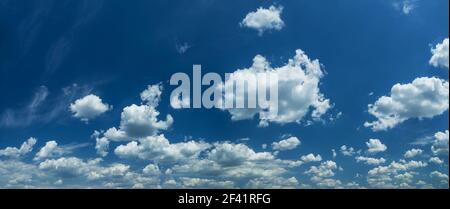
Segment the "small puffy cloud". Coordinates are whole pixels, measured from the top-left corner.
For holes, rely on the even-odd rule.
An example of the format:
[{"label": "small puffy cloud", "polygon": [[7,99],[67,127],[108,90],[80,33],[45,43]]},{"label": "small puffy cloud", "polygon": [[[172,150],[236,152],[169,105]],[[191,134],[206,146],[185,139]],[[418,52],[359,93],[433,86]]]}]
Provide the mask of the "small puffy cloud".
[{"label": "small puffy cloud", "polygon": [[357,160],[355,161],[360,162],[364,162],[365,164],[372,165],[377,165],[385,163],[387,161],[383,158],[375,158],[362,156],[358,156],[354,158]]},{"label": "small puffy cloud", "polygon": [[281,151],[286,150],[290,150],[294,149],[301,144],[300,140],[296,137],[289,137],[289,138],[282,140],[278,142],[273,142],[272,144],[272,148],[275,150]]},{"label": "small puffy cloud", "polygon": [[432,118],[443,113],[448,110],[449,104],[449,85],[448,81],[433,77],[423,77],[417,78],[411,83],[405,84],[395,84],[391,90],[390,96],[382,96],[373,104],[368,104],[368,109],[369,113],[377,118],[377,120],[372,122],[365,122],[363,126],[372,128],[372,130],[377,131],[390,129],[407,120],[413,118],[423,119],[424,118]]},{"label": "small puffy cloud", "polygon": [[[225,109],[232,115],[231,120],[237,120],[252,119],[255,115],[259,115],[260,123],[259,125],[263,127],[269,125],[270,122],[281,124],[296,122],[299,123],[302,121],[306,123],[313,121],[319,121],[323,120],[322,116],[332,107],[329,100],[321,93],[319,88],[320,80],[324,75],[321,69],[321,65],[318,60],[311,60],[302,50],[298,49],[295,56],[285,65],[277,68],[272,67],[265,57],[258,55],[253,59],[253,66],[233,72],[231,76],[247,81],[253,81],[249,78],[257,78],[259,74],[265,75],[274,74],[278,78],[278,82],[271,80],[266,83],[266,92],[271,92],[269,91],[278,88],[278,108],[271,104],[268,109],[254,108],[229,108]],[[248,98],[240,95],[257,95],[256,88],[251,89],[247,88],[238,90],[244,92],[234,92],[235,82],[231,81],[226,81],[223,86],[225,92],[224,99],[233,98],[236,103],[245,103]],[[256,83],[251,86],[258,86]],[[276,107],[277,111],[274,111]]]},{"label": "small puffy cloud", "polygon": [[261,7],[256,10],[256,11],[248,13],[245,18],[244,18],[240,24],[241,27],[246,27],[257,30],[259,35],[261,36],[265,31],[274,30],[281,30],[284,26],[285,25],[282,19],[281,18],[281,14],[283,10],[283,7],[279,6],[280,7],[270,6],[268,9]]},{"label": "small puffy cloud", "polygon": [[143,105],[138,105],[132,104],[132,105],[125,107],[121,115],[120,130],[125,132],[129,137],[142,137],[149,136],[157,134],[161,130],[165,130],[169,128],[173,123],[173,119],[171,115],[166,115],[166,121],[158,120],[159,113],[153,106]]},{"label": "small puffy cloud", "polygon": [[445,163],[444,162],[444,161],[437,157],[431,157],[429,160],[430,163],[439,164]]},{"label": "small puffy cloud", "polygon": [[369,140],[366,144],[368,148],[367,152],[369,153],[373,153],[384,152],[387,148],[387,146],[382,143],[381,142],[379,139],[369,139]]},{"label": "small puffy cloud", "polygon": [[154,136],[163,130],[167,130],[173,123],[173,119],[170,114],[166,115],[166,120],[158,120],[160,113],[156,108],[159,104],[162,91],[162,84],[156,84],[154,85],[149,85],[140,95],[143,104],[139,105],[133,104],[126,107],[122,110],[119,130],[114,127],[108,129],[104,134],[106,138],[112,141],[129,141],[138,138],[143,138],[149,136]]},{"label": "small puffy cloud", "polygon": [[432,56],[429,61],[429,64],[435,67],[443,67],[449,69],[449,38],[445,38],[442,43],[439,43],[435,46],[436,47],[431,49]]},{"label": "small puffy cloud", "polygon": [[340,152],[345,156],[352,156],[356,153],[353,147],[349,147],[346,145],[342,145],[340,148]]},{"label": "small puffy cloud", "polygon": [[318,162],[322,161],[322,157],[318,154],[315,156],[314,154],[310,153],[311,154],[301,156],[301,158],[299,159],[303,160],[301,161],[305,163],[312,162]]},{"label": "small puffy cloud", "polygon": [[423,150],[421,149],[412,149],[407,151],[406,151],[404,155],[405,158],[412,158],[422,154],[423,152]]},{"label": "small puffy cloud", "polygon": [[161,173],[161,172],[158,166],[159,165],[153,164],[148,164],[147,166],[142,169],[144,170],[142,170],[144,174],[149,175],[154,175],[154,176],[162,174]]},{"label": "small puffy cloud", "polygon": [[448,155],[449,151],[449,131],[447,130],[444,132],[437,132],[434,137],[435,137],[435,139],[431,148],[433,154],[437,155],[444,154]]},{"label": "small puffy cloud", "polygon": [[94,118],[102,114],[107,111],[112,109],[112,106],[102,102],[102,99],[95,95],[91,94],[86,96],[75,101],[74,103],[70,104],[70,111],[73,113],[73,117],[79,118],[83,121],[88,122],[89,120]]},{"label": "small puffy cloud", "polygon": [[146,89],[140,94],[141,100],[147,104],[148,105],[153,107],[157,107],[158,106],[161,99],[161,96],[163,88],[161,84],[157,84],[153,85],[148,85]]},{"label": "small puffy cloud", "polygon": [[64,150],[62,148],[58,147],[58,145],[56,141],[49,141],[47,142],[46,142],[45,146],[40,149],[36,155],[35,154],[34,160],[41,160],[47,158],[56,157],[61,156],[64,152]]},{"label": "small puffy cloud", "polygon": [[37,141],[35,138],[31,137],[29,139],[22,143],[23,144],[19,147],[21,148],[12,147],[8,147],[0,150],[0,156],[3,156],[13,158],[17,158],[22,156],[32,151],[33,147],[36,143]]}]

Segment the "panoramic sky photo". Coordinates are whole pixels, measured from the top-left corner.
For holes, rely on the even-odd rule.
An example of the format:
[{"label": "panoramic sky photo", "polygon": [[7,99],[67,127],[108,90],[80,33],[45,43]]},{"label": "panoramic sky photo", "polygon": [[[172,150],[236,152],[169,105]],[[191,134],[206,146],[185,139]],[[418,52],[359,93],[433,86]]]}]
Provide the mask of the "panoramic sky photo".
[{"label": "panoramic sky photo", "polygon": [[364,189],[394,188],[399,189],[449,189],[449,0],[300,0],[296,1],[236,0],[137,0],[131,1],[109,0],[46,0],[32,1],[0,0],[0,188],[133,188],[140,189],[204,188],[224,189],[229,188]]}]

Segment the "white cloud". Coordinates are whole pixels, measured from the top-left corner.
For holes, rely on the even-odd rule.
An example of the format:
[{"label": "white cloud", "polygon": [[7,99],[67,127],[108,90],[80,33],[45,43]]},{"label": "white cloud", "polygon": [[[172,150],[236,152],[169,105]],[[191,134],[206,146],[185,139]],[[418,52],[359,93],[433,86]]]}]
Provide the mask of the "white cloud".
[{"label": "white cloud", "polygon": [[37,141],[35,138],[31,137],[27,140],[28,141],[23,142],[20,148],[13,147],[9,147],[0,150],[0,156],[10,157],[13,158],[17,158],[22,156],[32,151],[33,147],[36,143]]},{"label": "white cloud", "polygon": [[332,154],[333,158],[336,158],[337,154],[335,150],[335,149],[330,150],[332,151]]},{"label": "white cloud", "polygon": [[313,153],[309,153],[311,154],[301,156],[301,158],[299,159],[303,160],[301,161],[305,163],[312,162],[318,162],[322,161],[322,158],[318,153],[315,157]]},{"label": "white cloud", "polygon": [[429,160],[430,163],[440,164],[444,163],[444,161],[437,157],[431,157]]},{"label": "white cloud", "polygon": [[74,103],[70,104],[70,109],[73,114],[74,117],[79,118],[83,121],[88,122],[89,120],[94,118],[102,114],[107,111],[112,109],[112,106],[102,102],[102,99],[95,95],[91,94],[86,96],[75,101]]},{"label": "white cloud", "polygon": [[290,150],[294,149],[301,144],[301,141],[296,137],[289,137],[289,138],[282,140],[278,142],[273,142],[272,144],[272,148],[275,150],[283,151],[284,150]]},{"label": "white cloud", "polygon": [[169,128],[173,123],[173,119],[171,115],[167,115],[165,122],[157,119],[160,113],[152,106],[144,105],[137,105],[133,104],[124,108],[121,115],[120,130],[125,132],[129,137],[136,137],[136,138],[149,136],[157,134],[161,130],[165,130]]},{"label": "white cloud", "polygon": [[412,158],[422,154],[423,152],[423,150],[421,149],[412,149],[407,151],[406,151],[404,155],[405,158]]},{"label": "white cloud", "polygon": [[246,27],[257,30],[259,35],[261,36],[265,31],[272,30],[281,30],[284,26],[285,25],[282,19],[281,20],[281,15],[283,8],[284,7],[278,6],[280,7],[270,6],[268,9],[261,7],[256,10],[256,11],[248,13],[241,23],[240,22],[241,27]]},{"label": "white cloud", "polygon": [[347,145],[342,145],[340,148],[340,152],[345,156],[351,156],[355,154],[355,151],[353,147],[347,147]]},{"label": "white cloud", "polygon": [[289,189],[298,188],[299,184],[298,180],[294,177],[287,178],[277,177],[260,177],[262,178],[252,179],[248,182],[246,186],[247,188],[256,189]]},{"label": "white cloud", "polygon": [[113,127],[107,130],[104,134],[105,137],[113,141],[129,141],[133,139],[156,135],[162,130],[167,130],[173,123],[172,115],[168,114],[165,121],[157,119],[160,114],[161,113],[155,109],[159,105],[162,88],[161,84],[156,84],[154,85],[149,85],[140,95],[141,99],[144,104],[139,105],[133,104],[124,108],[121,114],[120,129]]},{"label": "white cloud", "polygon": [[373,153],[384,152],[387,148],[387,146],[382,143],[381,142],[379,139],[369,139],[369,140],[366,144],[368,148],[367,152],[369,153]]},{"label": "white cloud", "polygon": [[412,177],[413,173],[408,171],[415,169],[425,167],[428,165],[426,162],[418,161],[409,161],[402,160],[398,161],[393,161],[387,166],[379,166],[368,171],[367,181],[372,187],[377,188],[392,188],[409,187],[408,182]]},{"label": "white cloud", "polygon": [[442,184],[447,184],[447,188],[448,186],[449,176],[446,174],[442,173],[438,171],[434,171],[430,173],[430,177],[439,179],[439,181],[440,179]]},{"label": "white cloud", "polygon": [[173,167],[173,172],[178,175],[193,174],[209,178],[230,179],[241,181],[264,177],[280,177],[287,172],[288,169],[301,165],[302,161],[297,161],[276,159],[270,152],[256,152],[244,144],[235,144],[228,142],[224,142],[220,143],[215,143],[212,149],[201,155],[206,157],[193,159]]},{"label": "white cloud", "polygon": [[310,176],[310,180],[314,183],[320,188],[340,188],[342,184],[343,183],[339,180],[333,179],[331,177],[335,176],[335,171],[338,170],[342,170],[342,168],[338,167],[336,163],[333,161],[328,160],[328,161],[323,162],[318,166],[312,166],[306,171],[304,173]]},{"label": "white cloud", "polygon": [[335,175],[334,171],[338,169],[337,164],[333,161],[328,160],[328,161],[323,162],[318,166],[311,166],[309,170],[305,171],[305,174],[312,175],[314,179],[315,178],[326,178],[331,177]]},{"label": "white cloud", "polygon": [[186,177],[182,177],[180,180],[183,188],[216,188],[227,189],[234,188],[234,182],[230,181],[222,181],[214,179],[191,178]]},{"label": "white cloud", "polygon": [[96,142],[95,148],[97,152],[97,154],[103,157],[107,156],[110,142],[109,142],[108,138],[104,137],[100,137],[100,135],[101,133],[97,131],[94,131],[94,134],[90,137],[95,138]]},{"label": "white cloud", "polygon": [[362,156],[358,156],[354,158],[357,160],[355,161],[360,162],[364,162],[365,164],[372,165],[377,165],[385,163],[386,161],[385,159],[381,157],[382,158],[375,158]]},{"label": "white cloud", "polygon": [[435,139],[431,148],[433,154],[438,155],[443,154],[448,155],[449,151],[449,131],[447,130],[444,132],[437,132],[435,135]]},{"label": "white cloud", "polygon": [[386,130],[392,128],[401,123],[411,118],[416,118],[420,119],[427,118],[432,118],[443,113],[448,110],[449,92],[449,85],[448,81],[433,77],[432,78],[424,77],[416,78],[412,83],[404,84],[395,84],[391,90],[390,96],[382,96],[373,104],[369,104],[369,113],[377,118],[377,120],[372,122],[365,122],[364,127],[370,127],[375,131]]},{"label": "white cloud", "polygon": [[215,144],[215,148],[210,151],[208,155],[208,158],[221,165],[228,166],[235,165],[239,165],[247,161],[270,160],[274,158],[274,156],[268,152],[260,152],[258,153],[254,151],[247,146],[243,144],[219,143],[221,144]]},{"label": "white cloud", "polygon": [[[320,121],[322,116],[331,108],[330,100],[324,97],[319,88],[319,83],[324,74],[321,69],[321,65],[318,60],[311,60],[302,50],[298,49],[295,56],[284,66],[277,68],[272,68],[266,58],[260,55],[255,56],[253,60],[253,65],[249,68],[237,70],[231,76],[248,81],[248,77],[256,77],[260,73],[273,73],[277,75],[278,79],[278,111],[273,111],[275,107],[273,105],[264,110],[259,108],[235,108],[227,109],[232,116],[232,120],[252,119],[257,114],[259,114],[260,126],[266,126],[271,122],[282,124],[295,122],[299,123],[308,116],[315,121]],[[224,83],[225,94],[224,98],[233,98],[238,102],[245,101],[247,98],[238,95],[257,95],[257,91],[249,94],[248,89],[241,89],[245,94],[236,93],[232,90],[235,82],[229,81]],[[276,82],[271,80],[266,87],[268,93],[271,89],[275,89]]]},{"label": "white cloud", "polygon": [[436,47],[431,49],[432,55],[432,56],[429,61],[429,64],[435,67],[443,67],[449,69],[449,39],[447,38],[445,39],[444,39],[442,43],[439,43],[435,46]]},{"label": "white cloud", "polygon": [[145,168],[144,166],[143,172],[144,174],[149,175],[154,175],[154,176],[162,174],[161,173],[161,172],[158,166],[159,165],[153,164],[148,164]]},{"label": "white cloud", "polygon": [[125,145],[121,145],[115,148],[114,153],[120,157],[125,158],[135,157],[146,160],[153,160],[167,162],[188,160],[189,159],[197,157],[200,153],[202,151],[210,147],[209,143],[192,141],[176,143],[170,143],[168,139],[163,135],[158,135],[139,139],[139,142],[135,141],[130,142]]},{"label": "white cloud", "polygon": [[147,104],[148,105],[153,107],[157,107],[158,106],[161,99],[161,96],[163,88],[161,84],[158,84],[154,85],[148,85],[146,89],[142,92],[141,92],[140,96],[141,100]]},{"label": "white cloud", "polygon": [[41,160],[47,158],[57,157],[61,156],[64,152],[62,148],[58,147],[58,145],[56,141],[49,141],[47,142],[46,142],[45,146],[41,148],[34,158],[34,160]]}]

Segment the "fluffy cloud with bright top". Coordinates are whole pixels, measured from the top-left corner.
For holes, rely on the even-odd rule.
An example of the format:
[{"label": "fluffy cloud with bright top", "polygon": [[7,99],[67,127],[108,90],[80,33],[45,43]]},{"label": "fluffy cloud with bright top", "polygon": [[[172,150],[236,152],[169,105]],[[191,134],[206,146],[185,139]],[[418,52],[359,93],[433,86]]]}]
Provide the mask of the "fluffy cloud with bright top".
[{"label": "fluffy cloud with bright top", "polygon": [[431,49],[432,55],[432,56],[429,61],[429,64],[435,67],[443,67],[449,69],[449,39],[447,38],[443,40],[442,43],[438,43],[435,47]]},{"label": "fluffy cloud with bright top", "polygon": [[70,104],[70,110],[73,114],[73,117],[79,118],[83,121],[88,122],[89,120],[94,118],[102,114],[107,111],[112,109],[112,106],[102,102],[102,99],[95,95],[91,94],[86,96],[75,101],[74,103]]},{"label": "fluffy cloud with bright top", "polygon": [[283,7],[279,6],[280,7],[270,6],[268,9],[260,7],[256,11],[248,13],[245,18],[244,18],[240,24],[242,27],[246,27],[257,30],[259,35],[261,36],[265,31],[274,30],[281,30],[284,26],[285,25],[282,19],[281,20],[281,16],[283,9]]},{"label": "fluffy cloud with bright top", "polygon": [[[253,59],[253,65],[248,68],[238,70],[232,73],[233,77],[247,81],[252,80],[248,77],[256,77],[260,73],[268,75],[272,73],[278,76],[278,82],[270,80],[266,83],[267,93],[271,89],[275,89],[274,85],[278,85],[278,106],[270,105],[268,109],[254,108],[230,108],[226,109],[231,115],[232,120],[239,120],[250,119],[259,114],[260,126],[266,126],[270,123],[275,123],[282,124],[295,122],[299,123],[303,121],[306,125],[307,121],[320,121],[322,116],[332,107],[330,100],[326,98],[320,91],[319,87],[321,78],[325,75],[318,60],[311,60],[302,50],[298,49],[294,57],[288,61],[286,65],[275,68],[272,67],[265,57],[258,55]],[[235,85],[233,81],[224,82],[225,93],[224,98],[234,98],[237,104],[249,99],[244,95],[257,95],[257,92],[248,92],[251,91],[256,91],[256,89],[239,89],[235,90],[245,92],[234,92],[233,90]],[[277,107],[277,111],[272,110]]]},{"label": "fluffy cloud with bright top", "polygon": [[414,118],[422,119],[435,117],[442,114],[448,110],[449,96],[449,85],[448,81],[433,77],[421,77],[415,79],[412,83],[404,84],[395,84],[392,88],[389,96],[382,96],[373,104],[368,104],[368,112],[378,120],[370,122],[365,122],[364,126],[370,128],[375,131],[388,130],[409,119]]}]

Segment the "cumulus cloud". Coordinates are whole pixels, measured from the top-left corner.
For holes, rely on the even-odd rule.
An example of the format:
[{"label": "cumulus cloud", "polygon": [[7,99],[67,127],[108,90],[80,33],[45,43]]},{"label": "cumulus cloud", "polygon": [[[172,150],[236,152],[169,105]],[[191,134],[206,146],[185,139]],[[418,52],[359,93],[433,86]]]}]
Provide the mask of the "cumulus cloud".
[{"label": "cumulus cloud", "polygon": [[358,156],[354,158],[357,160],[355,161],[360,162],[364,162],[365,164],[372,165],[377,165],[385,163],[386,161],[385,159],[381,157],[382,158],[375,158],[362,156]]},{"label": "cumulus cloud", "polygon": [[382,143],[381,142],[379,139],[369,139],[369,140],[366,144],[368,148],[367,152],[369,153],[373,153],[384,152],[387,148],[387,146]]},{"label": "cumulus cloud", "polygon": [[256,10],[256,11],[248,13],[245,18],[244,18],[240,24],[241,27],[246,27],[257,30],[259,35],[261,36],[265,31],[274,30],[281,30],[284,26],[285,25],[282,19],[281,18],[281,14],[283,10],[283,6],[276,7],[271,5],[268,9],[261,7]]},{"label": "cumulus cloud", "polygon": [[10,157],[13,158],[17,158],[22,156],[32,151],[33,147],[36,143],[37,141],[35,138],[31,137],[29,139],[24,142],[23,143],[20,147],[20,148],[13,147],[9,147],[0,150],[0,156]]},{"label": "cumulus cloud", "polygon": [[423,150],[421,149],[412,149],[407,151],[406,151],[404,155],[405,158],[412,158],[422,154],[423,152]]},{"label": "cumulus cloud", "polygon": [[88,122],[89,120],[94,118],[102,114],[107,111],[112,109],[112,106],[102,102],[102,99],[95,95],[91,94],[86,96],[75,101],[74,103],[70,104],[70,111],[73,113],[73,117],[79,118],[83,121]]},{"label": "cumulus cloud", "polygon": [[441,181],[441,184],[446,184],[448,188],[448,186],[449,176],[446,174],[442,173],[438,171],[434,171],[430,173],[430,177],[435,178]]},{"label": "cumulus cloud", "polygon": [[437,155],[444,154],[448,155],[449,151],[449,131],[447,130],[444,132],[437,132],[434,137],[435,137],[435,139],[431,148],[433,154]]},{"label": "cumulus cloud", "polygon": [[223,142],[219,143],[214,143],[212,149],[206,151],[200,156],[206,156],[203,158],[192,159],[182,164],[176,165],[172,169],[175,174],[180,175],[193,174],[208,178],[231,179],[237,181],[247,181],[251,179],[266,177],[281,177],[286,173],[288,169],[301,165],[301,161],[284,160],[278,159],[269,152],[257,152],[250,148],[244,144],[235,144],[228,142]]},{"label": "cumulus cloud", "polygon": [[298,188],[299,184],[299,181],[294,177],[287,178],[279,177],[260,177],[262,178],[252,179],[248,182],[246,186],[247,188],[256,189],[289,189]]},{"label": "cumulus cloud", "polygon": [[103,157],[107,156],[110,142],[109,141],[106,137],[100,137],[101,133],[102,132],[96,131],[95,130],[91,137],[92,139],[93,137],[96,141],[95,149],[96,149],[98,156],[99,154],[102,158]]},{"label": "cumulus cloud", "polygon": [[161,173],[160,169],[159,169],[158,165],[154,164],[148,164],[147,166],[143,168],[143,173],[147,175],[154,175],[152,176],[160,175]]},{"label": "cumulus cloud", "polygon": [[445,163],[444,162],[444,161],[437,157],[431,157],[429,160],[430,163],[439,164]]},{"label": "cumulus cloud", "polygon": [[161,84],[156,84],[154,85],[149,85],[140,95],[143,104],[137,105],[133,104],[124,108],[121,114],[120,129],[113,127],[107,130],[104,134],[106,138],[112,141],[129,141],[138,138],[143,138],[149,136],[154,136],[163,130],[167,130],[173,123],[173,117],[169,114],[167,115],[165,120],[158,120],[160,113],[156,108],[159,104],[161,94],[163,89]]},{"label": "cumulus cloud", "polygon": [[339,180],[332,179],[331,177],[335,176],[335,173],[339,168],[335,162],[330,160],[322,162],[319,166],[312,166],[306,171],[304,173],[310,176],[310,180],[316,184],[317,186],[322,188],[327,187],[337,188],[337,187],[341,186],[342,182]]},{"label": "cumulus cloud", "polygon": [[56,141],[49,141],[47,142],[46,142],[45,146],[41,148],[34,158],[34,160],[41,160],[47,158],[56,157],[61,156],[64,152],[62,148],[58,147],[58,145]]},{"label": "cumulus cloud", "polygon": [[[305,119],[316,121],[320,121],[322,116],[331,108],[330,100],[324,97],[319,88],[320,79],[325,75],[321,69],[321,65],[318,60],[311,60],[302,50],[298,49],[294,58],[290,59],[286,65],[276,68],[272,68],[264,56],[258,55],[253,59],[253,64],[250,68],[240,69],[231,74],[232,76],[246,81],[252,80],[248,77],[256,77],[260,73],[268,75],[269,73],[277,75],[278,82],[270,80],[266,85],[266,92],[270,92],[270,89],[275,89],[276,84],[278,88],[278,106],[270,105],[268,109],[254,108],[232,108],[226,109],[232,116],[232,120],[252,119],[255,115],[259,114],[260,126],[267,126],[270,122],[282,124],[295,122],[299,123]],[[257,95],[257,92],[249,92],[248,88],[238,90],[243,92],[233,92],[234,85],[233,81],[224,82],[225,98],[234,98],[235,102],[244,103],[247,97],[239,95]],[[253,88],[249,91],[256,91]],[[277,111],[273,110],[277,107]],[[309,118],[304,117],[309,116]]]},{"label": "cumulus cloud", "polygon": [[413,118],[423,119],[424,118],[432,118],[443,113],[448,110],[449,96],[449,85],[448,81],[433,77],[423,77],[417,78],[411,83],[405,84],[395,84],[392,88],[389,96],[382,96],[373,104],[368,104],[368,109],[369,113],[377,118],[377,120],[372,122],[365,122],[364,126],[372,128],[372,130],[377,131],[390,129],[407,120]]},{"label": "cumulus cloud", "polygon": [[133,157],[142,159],[147,160],[155,160],[164,162],[179,161],[187,160],[194,157],[198,156],[200,152],[210,147],[209,143],[192,141],[175,143],[170,143],[168,139],[163,135],[159,135],[155,136],[148,136],[148,137],[139,139],[139,141],[132,141],[125,145],[121,145],[115,148],[114,153],[120,157],[124,158],[128,158]]},{"label": "cumulus cloud", "polygon": [[299,159],[303,160],[301,161],[305,163],[314,162],[318,162],[322,161],[322,159],[321,155],[317,154],[316,157],[313,153],[309,153],[311,154],[301,156],[301,158]]},{"label": "cumulus cloud", "polygon": [[385,166],[379,166],[368,171],[367,181],[372,187],[377,188],[392,188],[405,187],[409,187],[406,182],[413,177],[413,172],[408,172],[414,169],[426,167],[428,165],[426,162],[418,161],[409,161],[401,160],[399,161],[392,161],[389,165]]},{"label": "cumulus cloud", "polygon": [[443,40],[442,43],[439,43],[435,46],[436,47],[431,49],[432,56],[429,61],[429,64],[435,67],[443,67],[449,69],[449,38],[447,38]]},{"label": "cumulus cloud", "polygon": [[340,148],[340,152],[345,156],[352,156],[356,153],[354,148],[353,147],[349,147],[346,145],[342,145]]},{"label": "cumulus cloud", "polygon": [[284,150],[290,150],[294,149],[301,144],[301,141],[296,137],[289,137],[289,138],[282,140],[278,142],[273,142],[272,144],[272,148],[275,150],[283,151]]},{"label": "cumulus cloud", "polygon": [[165,130],[171,126],[173,122],[173,119],[171,115],[167,115],[165,122],[157,119],[160,113],[152,106],[144,105],[139,105],[131,104],[133,105],[124,108],[121,115],[120,130],[124,131],[129,137],[134,137],[138,138],[157,134],[161,130]]}]

